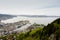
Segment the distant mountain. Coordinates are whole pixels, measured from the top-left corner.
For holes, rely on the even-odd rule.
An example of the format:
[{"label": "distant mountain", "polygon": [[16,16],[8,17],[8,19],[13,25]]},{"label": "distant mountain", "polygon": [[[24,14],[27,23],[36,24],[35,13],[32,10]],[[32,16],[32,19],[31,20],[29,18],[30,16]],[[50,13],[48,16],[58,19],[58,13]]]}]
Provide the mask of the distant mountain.
[{"label": "distant mountain", "polygon": [[14,15],[2,14],[0,14],[0,20],[4,20],[9,19],[15,17]]},{"label": "distant mountain", "polygon": [[18,16],[30,17],[60,17],[60,16],[53,16],[41,15],[20,15]]}]

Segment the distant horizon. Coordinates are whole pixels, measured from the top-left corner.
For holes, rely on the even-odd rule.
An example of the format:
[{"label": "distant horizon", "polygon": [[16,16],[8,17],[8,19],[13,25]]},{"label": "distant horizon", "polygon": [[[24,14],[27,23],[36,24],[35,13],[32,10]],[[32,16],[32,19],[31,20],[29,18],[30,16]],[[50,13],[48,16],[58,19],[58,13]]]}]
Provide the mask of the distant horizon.
[{"label": "distant horizon", "polygon": [[0,14],[1,15],[7,15],[18,16],[59,16],[57,15],[24,15],[26,14],[22,15],[18,15],[6,14]]}]

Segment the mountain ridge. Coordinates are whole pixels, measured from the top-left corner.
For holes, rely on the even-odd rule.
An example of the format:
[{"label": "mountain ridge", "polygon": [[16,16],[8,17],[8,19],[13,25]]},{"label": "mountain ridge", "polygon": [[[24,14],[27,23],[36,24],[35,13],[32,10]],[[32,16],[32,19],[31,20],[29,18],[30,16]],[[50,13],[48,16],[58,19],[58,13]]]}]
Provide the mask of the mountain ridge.
[{"label": "mountain ridge", "polygon": [[15,17],[14,15],[2,14],[0,14],[0,20],[4,20],[9,19]]},{"label": "mountain ridge", "polygon": [[42,15],[17,15],[19,16],[30,17],[60,17],[60,16],[54,16]]}]

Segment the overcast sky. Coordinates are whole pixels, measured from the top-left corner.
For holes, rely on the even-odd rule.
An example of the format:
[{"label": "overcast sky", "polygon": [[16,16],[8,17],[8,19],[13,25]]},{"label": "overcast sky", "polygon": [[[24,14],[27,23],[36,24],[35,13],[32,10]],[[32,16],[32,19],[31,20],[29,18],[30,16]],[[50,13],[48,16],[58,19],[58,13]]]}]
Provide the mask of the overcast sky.
[{"label": "overcast sky", "polygon": [[18,15],[56,15],[60,16],[60,0],[0,0],[0,14],[5,14]]}]

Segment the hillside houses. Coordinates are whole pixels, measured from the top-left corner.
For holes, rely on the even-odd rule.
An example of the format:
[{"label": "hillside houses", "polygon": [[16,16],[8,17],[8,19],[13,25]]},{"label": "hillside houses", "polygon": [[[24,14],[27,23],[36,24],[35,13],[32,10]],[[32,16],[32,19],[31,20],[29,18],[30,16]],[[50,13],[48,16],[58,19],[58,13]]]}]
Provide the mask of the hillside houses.
[{"label": "hillside houses", "polygon": [[[12,31],[25,25],[28,24],[29,22],[28,20],[20,21],[19,22],[15,22],[15,23],[7,23],[7,24],[5,24],[0,22],[0,36],[2,33],[5,34],[5,33],[10,33]],[[4,33],[3,33],[4,32]]]}]

